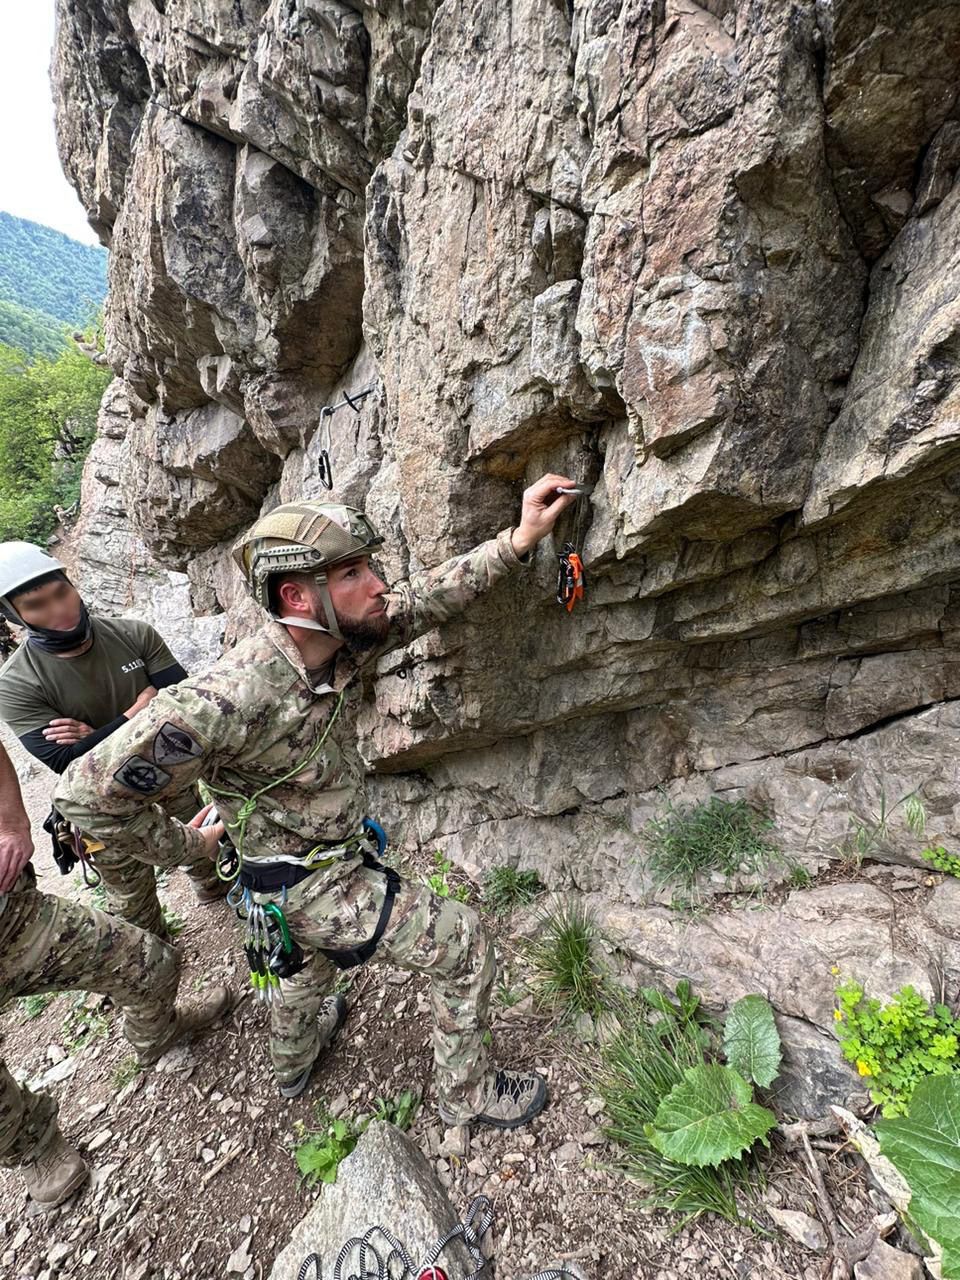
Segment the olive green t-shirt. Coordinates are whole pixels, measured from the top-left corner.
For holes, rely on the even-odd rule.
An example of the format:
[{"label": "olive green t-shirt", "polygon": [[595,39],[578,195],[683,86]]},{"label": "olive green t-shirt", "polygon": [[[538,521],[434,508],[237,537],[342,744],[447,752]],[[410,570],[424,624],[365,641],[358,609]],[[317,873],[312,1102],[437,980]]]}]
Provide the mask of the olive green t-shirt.
[{"label": "olive green t-shirt", "polygon": [[98,729],[125,713],[150,682],[150,676],[177,664],[165,642],[151,625],[139,620],[92,617],[93,644],[85,654],[64,659],[22,642],[0,670],[0,716],[18,737],[47,726],[53,718],[73,718]]}]

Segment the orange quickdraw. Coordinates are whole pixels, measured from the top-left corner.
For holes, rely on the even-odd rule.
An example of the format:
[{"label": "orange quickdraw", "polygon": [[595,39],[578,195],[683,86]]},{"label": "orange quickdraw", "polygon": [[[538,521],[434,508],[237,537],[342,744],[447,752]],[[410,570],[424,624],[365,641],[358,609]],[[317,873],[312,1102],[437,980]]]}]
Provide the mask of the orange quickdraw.
[{"label": "orange quickdraw", "polygon": [[566,542],[558,556],[559,562],[557,602],[565,606],[568,613],[573,611],[577,601],[584,598],[585,577],[583,563],[572,542]]}]

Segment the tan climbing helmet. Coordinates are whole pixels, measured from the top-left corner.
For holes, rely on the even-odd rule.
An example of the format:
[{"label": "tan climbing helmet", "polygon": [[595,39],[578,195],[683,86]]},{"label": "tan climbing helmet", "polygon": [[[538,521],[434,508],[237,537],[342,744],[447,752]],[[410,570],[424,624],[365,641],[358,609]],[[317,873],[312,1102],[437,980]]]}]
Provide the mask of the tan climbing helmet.
[{"label": "tan climbing helmet", "polygon": [[[385,541],[362,511],[346,505],[317,501],[303,501],[280,505],[259,519],[234,545],[232,554],[242,573],[252,596],[275,620],[285,624],[320,630],[342,639],[327,586],[327,568],[371,553]],[[270,579],[284,573],[310,573],[316,579],[328,626],[301,620],[279,618],[271,607]]]}]

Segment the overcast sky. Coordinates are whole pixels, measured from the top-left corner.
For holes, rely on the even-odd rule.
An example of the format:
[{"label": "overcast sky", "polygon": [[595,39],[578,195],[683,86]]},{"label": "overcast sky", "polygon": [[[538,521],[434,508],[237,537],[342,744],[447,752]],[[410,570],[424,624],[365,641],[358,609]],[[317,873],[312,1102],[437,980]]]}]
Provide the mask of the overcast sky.
[{"label": "overcast sky", "polygon": [[87,223],[80,201],[61,171],[55,140],[49,66],[54,33],[54,0],[9,0],[4,4],[3,38],[0,42],[0,118],[7,123],[0,134],[0,210],[51,226],[85,243],[99,243]]}]

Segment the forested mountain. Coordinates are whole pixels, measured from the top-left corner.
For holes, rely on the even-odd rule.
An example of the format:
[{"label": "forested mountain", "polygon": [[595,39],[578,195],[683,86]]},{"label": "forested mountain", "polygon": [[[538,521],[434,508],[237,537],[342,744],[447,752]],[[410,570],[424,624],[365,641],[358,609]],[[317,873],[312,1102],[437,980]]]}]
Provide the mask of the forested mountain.
[{"label": "forested mountain", "polygon": [[106,251],[99,247],[86,245],[43,225],[0,211],[0,341],[19,348],[32,355],[43,353],[54,356],[63,345],[62,334],[71,327],[87,325],[101,306],[106,294]]}]

